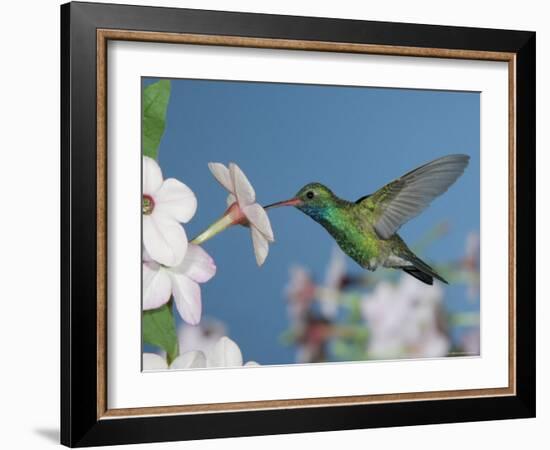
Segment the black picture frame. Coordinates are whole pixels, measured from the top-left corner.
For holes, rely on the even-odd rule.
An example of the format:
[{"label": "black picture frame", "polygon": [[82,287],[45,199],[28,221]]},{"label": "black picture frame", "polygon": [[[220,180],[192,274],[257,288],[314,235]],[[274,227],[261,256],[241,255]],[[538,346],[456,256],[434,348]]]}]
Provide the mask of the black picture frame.
[{"label": "black picture frame", "polygon": [[[258,14],[87,3],[78,2],[61,5],[61,361],[61,443],[71,447],[321,431],[534,417],[535,413],[535,49],[536,34],[532,32]],[[97,364],[98,359],[97,306],[97,160],[96,115],[97,91],[97,29],[131,30],[362,44],[514,53],[516,57],[516,125],[515,132],[516,164],[516,362],[515,366],[516,394],[509,396],[363,404],[200,414],[164,415],[107,419],[98,417]]]}]

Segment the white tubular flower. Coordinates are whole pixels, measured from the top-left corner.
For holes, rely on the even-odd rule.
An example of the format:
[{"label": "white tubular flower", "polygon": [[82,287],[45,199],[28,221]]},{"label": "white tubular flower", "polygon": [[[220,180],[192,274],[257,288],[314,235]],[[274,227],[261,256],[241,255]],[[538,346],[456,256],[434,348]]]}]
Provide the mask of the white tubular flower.
[{"label": "white tubular flower", "polygon": [[251,366],[260,366],[254,361],[250,361],[244,364],[241,350],[235,342],[226,336],[222,336],[209,352],[196,351],[188,351],[178,356],[169,366],[164,358],[156,354],[150,353],[143,353],[143,370],[187,369],[198,368],[217,368]]},{"label": "white tubular flower", "polygon": [[177,309],[183,320],[192,325],[199,324],[202,308],[200,283],[204,283],[213,277],[216,271],[216,267],[213,260],[204,249],[197,245],[189,244],[187,251],[182,262],[174,267],[165,267],[152,260],[145,260],[142,265],[143,269],[143,310],[158,308],[167,303],[172,295]]},{"label": "white tubular flower", "polygon": [[259,266],[263,264],[268,254],[269,248],[268,243],[274,241],[274,236],[268,216],[264,209],[256,200],[256,194],[247,177],[235,163],[230,163],[229,168],[220,163],[210,163],[208,165],[215,178],[229,193],[227,200],[228,208],[221,219],[213,224],[192,242],[199,244],[219,233],[229,226],[238,224],[250,226],[256,261]]},{"label": "white tubular flower", "polygon": [[187,352],[179,356],[169,365],[167,363],[165,359],[159,355],[154,353],[143,353],[142,357],[143,367],[143,371],[154,371],[170,369],[183,369],[202,368],[206,367],[206,362],[204,354],[198,351],[194,351],[190,352]]},{"label": "white tubular flower", "polygon": [[142,362],[143,370],[164,370],[168,368],[168,365],[165,359],[161,356],[157,354],[153,353],[143,353],[142,358]]},{"label": "white tubular flower", "polygon": [[[243,366],[243,362],[242,352],[236,343],[225,335],[216,344],[207,355],[207,367],[238,367]],[[253,361],[248,361],[244,366],[254,366],[259,364]]]},{"label": "white tubular flower", "polygon": [[175,179],[171,178],[164,180],[159,166],[153,158],[143,156],[143,185],[142,208],[143,232],[143,245],[153,260],[165,266],[176,266],[184,259],[188,244],[186,233],[181,224],[189,221],[195,213],[197,206],[197,201],[195,195],[186,185]]},{"label": "white tubular flower", "polygon": [[174,359],[170,366],[170,369],[181,369],[204,368],[206,365],[206,361],[205,357],[203,353],[199,351],[191,351],[182,354]]}]

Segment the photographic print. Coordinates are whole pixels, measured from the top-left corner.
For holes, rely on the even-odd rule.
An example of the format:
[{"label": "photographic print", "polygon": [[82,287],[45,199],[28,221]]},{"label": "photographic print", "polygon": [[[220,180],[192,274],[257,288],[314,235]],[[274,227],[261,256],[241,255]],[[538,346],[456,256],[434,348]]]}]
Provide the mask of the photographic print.
[{"label": "photographic print", "polygon": [[363,361],[421,358],[475,357],[480,355],[480,92],[191,79],[162,79],[142,77],[142,289],[142,349],[143,371]]}]

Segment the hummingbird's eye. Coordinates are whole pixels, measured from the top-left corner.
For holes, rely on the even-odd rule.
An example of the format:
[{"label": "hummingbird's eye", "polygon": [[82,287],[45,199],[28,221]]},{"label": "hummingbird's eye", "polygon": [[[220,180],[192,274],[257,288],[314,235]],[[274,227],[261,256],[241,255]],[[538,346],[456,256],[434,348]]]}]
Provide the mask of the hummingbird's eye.
[{"label": "hummingbird's eye", "polygon": [[306,193],[306,197],[309,199],[313,199],[314,195],[314,192],[313,191],[309,191]]}]

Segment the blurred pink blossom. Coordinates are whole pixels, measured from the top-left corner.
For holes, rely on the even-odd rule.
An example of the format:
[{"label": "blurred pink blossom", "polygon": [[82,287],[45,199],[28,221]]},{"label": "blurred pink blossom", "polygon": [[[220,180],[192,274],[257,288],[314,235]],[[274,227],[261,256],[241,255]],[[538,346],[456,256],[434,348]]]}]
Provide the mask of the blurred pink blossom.
[{"label": "blurred pink blossom", "polygon": [[462,261],[462,265],[468,275],[467,281],[468,283],[468,298],[473,299],[477,298],[479,295],[479,266],[480,244],[479,234],[475,232],[470,232],[466,238],[465,251],[465,255]]},{"label": "blurred pink blossom", "polygon": [[180,353],[183,353],[195,350],[208,353],[221,337],[227,334],[227,330],[222,322],[214,319],[206,318],[197,325],[193,325],[183,324],[179,326],[177,331]]},{"label": "blurred pink blossom", "polygon": [[465,334],[462,338],[461,342],[463,350],[466,355],[480,355],[480,332],[479,328],[472,330]]},{"label": "blurred pink blossom", "polygon": [[333,247],[329,263],[326,269],[324,284],[323,288],[319,292],[319,301],[322,314],[327,318],[334,319],[338,312],[339,301],[338,302],[342,287],[346,279],[346,256],[340,249],[340,247]]},{"label": "blurred pink blossom", "polygon": [[297,339],[298,349],[296,359],[298,363],[303,363],[322,362],[327,360],[327,345],[329,340],[333,335],[333,327],[329,321],[322,317],[318,317],[312,314],[307,315],[297,329]]},{"label": "blurred pink blossom", "polygon": [[405,275],[400,278],[398,284],[392,284],[384,280],[378,284],[372,293],[365,295],[362,300],[362,313],[369,326],[370,333],[367,350],[370,359],[385,359],[405,357],[437,357],[446,356],[450,348],[450,340],[442,330],[442,309],[443,291],[439,283],[429,286],[422,283],[409,276]]},{"label": "blurred pink blossom", "polygon": [[289,300],[288,307],[290,316],[294,321],[298,321],[302,319],[310,307],[315,297],[316,291],[316,286],[308,271],[300,265],[295,265],[290,268],[290,279],[285,289],[285,292]]}]

